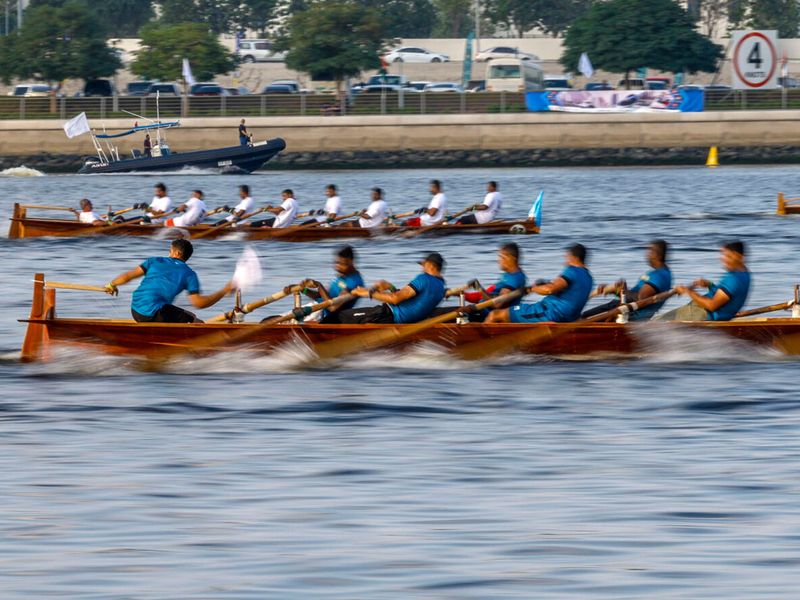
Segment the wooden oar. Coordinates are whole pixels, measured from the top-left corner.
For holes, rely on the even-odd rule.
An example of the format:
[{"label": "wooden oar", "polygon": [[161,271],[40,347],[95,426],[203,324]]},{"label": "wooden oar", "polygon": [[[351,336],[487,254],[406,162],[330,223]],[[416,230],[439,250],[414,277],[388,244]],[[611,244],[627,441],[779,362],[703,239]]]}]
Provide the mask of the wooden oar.
[{"label": "wooden oar", "polygon": [[44,286],[47,288],[59,289],[76,290],[99,292],[106,293],[107,289],[104,287],[64,282],[46,281]]},{"label": "wooden oar", "polygon": [[[75,237],[98,235],[103,235],[107,234],[111,231],[122,228],[126,226],[137,225],[141,223],[141,220],[133,220],[120,223],[114,223],[110,225],[102,226],[97,226],[91,229],[78,233]],[[162,215],[156,218],[162,219],[171,216],[178,211],[173,210]]]},{"label": "wooden oar", "polygon": [[280,291],[256,301],[247,304],[239,309],[239,311],[233,310],[229,311],[207,320],[208,323],[231,321],[234,317],[237,311],[246,314],[250,313],[257,309],[282,299],[294,293],[303,289],[301,285],[293,285],[286,287]]},{"label": "wooden oar", "polygon": [[238,328],[232,332],[225,331],[215,332],[201,336],[184,346],[174,346],[161,349],[147,360],[158,367],[158,362],[186,355],[222,351],[235,344],[241,344],[268,328],[275,325],[294,319],[300,320],[313,313],[324,309],[337,307],[356,298],[350,294],[344,294],[335,298],[312,305],[297,308],[256,325]]},{"label": "wooden oar", "polygon": [[665,301],[676,293],[674,288],[639,301],[622,304],[612,309],[585,319],[578,320],[556,329],[551,329],[547,321],[533,327],[523,327],[518,331],[461,345],[454,348],[453,352],[461,358],[469,360],[481,359],[496,355],[506,354],[520,348],[526,348],[545,341],[549,341],[573,330],[583,325],[606,320],[619,314],[628,314],[659,302]]},{"label": "wooden oar", "polygon": [[[299,229],[306,229],[319,227],[328,221],[319,222],[314,220],[314,222],[295,226],[291,226],[284,228],[275,229],[275,234],[271,237],[276,238],[287,236],[293,234]],[[341,220],[348,219],[361,214],[361,210],[357,212],[335,218],[330,222],[335,222]]]},{"label": "wooden oar", "polygon": [[76,209],[69,207],[56,206],[48,205],[20,205],[21,208],[28,209],[36,209],[49,210],[66,211],[71,212]]},{"label": "wooden oar", "polygon": [[107,220],[115,217],[129,212],[136,209],[136,207],[130,207],[117,211],[111,211],[106,214],[100,216]]},{"label": "wooden oar", "polygon": [[795,304],[794,300],[786,302],[738,312],[732,319],[736,319],[778,311],[791,309]]},{"label": "wooden oar", "polygon": [[245,220],[266,211],[268,207],[263,207],[243,216],[237,220],[227,221],[224,223],[196,233],[192,234],[189,239],[199,239],[204,238],[223,229],[230,227],[234,224]]},{"label": "wooden oar", "polygon": [[465,285],[446,290],[445,297],[446,298],[459,295],[466,290],[470,289],[471,286]]},{"label": "wooden oar", "polygon": [[319,343],[314,346],[317,359],[323,361],[334,359],[347,355],[393,345],[418,334],[436,325],[454,320],[462,313],[468,313],[490,308],[500,303],[514,300],[523,294],[524,289],[519,289],[477,304],[460,307],[450,312],[430,318],[415,324],[403,325],[396,325]]}]

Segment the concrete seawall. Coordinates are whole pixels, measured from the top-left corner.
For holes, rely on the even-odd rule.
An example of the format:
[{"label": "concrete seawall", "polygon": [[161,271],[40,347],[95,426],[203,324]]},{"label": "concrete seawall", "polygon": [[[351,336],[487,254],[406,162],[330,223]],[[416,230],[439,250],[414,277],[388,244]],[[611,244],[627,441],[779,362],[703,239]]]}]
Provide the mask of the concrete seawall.
[{"label": "concrete seawall", "polygon": [[[335,158],[336,166],[357,166],[361,163],[383,162],[382,157],[403,163],[403,156],[414,156],[410,163],[425,162],[429,156],[460,158],[479,156],[479,160],[465,160],[467,164],[501,162],[501,157],[512,158],[511,164],[519,164],[517,157],[530,157],[532,161],[545,155],[555,158],[549,162],[569,161],[570,155],[598,158],[619,156],[623,165],[637,161],[631,150],[664,149],[651,154],[667,156],[666,162],[680,162],[681,154],[695,158],[700,150],[713,145],[735,150],[738,156],[746,155],[751,148],[757,162],[769,161],[770,148],[778,149],[779,160],[793,157],[800,142],[800,111],[732,111],[699,113],[578,114],[550,113],[427,115],[351,117],[271,117],[247,118],[248,127],[257,139],[283,137],[287,142],[287,152],[274,162],[274,166],[292,166],[298,157],[315,157],[314,166],[321,167],[326,157]],[[11,161],[22,160],[30,166],[59,160],[69,170],[80,156],[93,155],[94,150],[88,135],[70,140],[65,137],[60,120],[16,121],[0,121],[0,153],[4,167]],[[167,132],[171,146],[176,151],[236,145],[238,118],[183,119],[181,128]],[[120,155],[130,156],[131,148],[141,146],[143,135],[118,140]],[[106,129],[115,130],[131,127],[132,120],[105,120]],[[599,160],[606,165],[615,161]]]}]

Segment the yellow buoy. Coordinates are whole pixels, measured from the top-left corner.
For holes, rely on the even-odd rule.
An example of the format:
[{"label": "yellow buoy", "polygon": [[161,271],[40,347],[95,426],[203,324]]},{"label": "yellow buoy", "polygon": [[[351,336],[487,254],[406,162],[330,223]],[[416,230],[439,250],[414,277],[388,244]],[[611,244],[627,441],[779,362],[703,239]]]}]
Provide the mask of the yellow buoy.
[{"label": "yellow buoy", "polygon": [[717,146],[712,146],[709,150],[706,163],[706,167],[715,167],[719,166],[718,155],[718,150]]}]

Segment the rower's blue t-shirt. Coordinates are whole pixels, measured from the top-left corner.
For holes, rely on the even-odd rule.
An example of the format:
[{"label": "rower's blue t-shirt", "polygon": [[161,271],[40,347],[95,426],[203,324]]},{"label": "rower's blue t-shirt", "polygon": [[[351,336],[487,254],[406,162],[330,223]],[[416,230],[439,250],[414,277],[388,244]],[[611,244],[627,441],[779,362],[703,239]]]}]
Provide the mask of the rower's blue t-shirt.
[{"label": "rower's blue t-shirt", "polygon": [[[337,276],[331,283],[328,289],[329,297],[335,298],[356,288],[365,286],[364,281],[359,271],[350,274]],[[359,299],[356,298],[342,305],[338,310],[353,308]]]},{"label": "rower's blue t-shirt", "polygon": [[[504,272],[496,284],[491,296],[499,296],[504,289],[511,291],[527,286],[527,275],[521,270],[516,271],[518,272],[510,273]],[[520,304],[522,297],[521,296],[506,306],[514,306]]]},{"label": "rower's blue t-shirt", "polygon": [[[672,285],[672,277],[670,269],[666,266],[651,270],[640,278],[636,286],[630,290],[637,295],[646,283],[654,288],[656,294],[668,291]],[[641,309],[632,314],[633,320],[648,320],[667,302],[664,300]]]},{"label": "rower's blue t-shirt", "polygon": [[539,302],[549,320],[557,322],[570,322],[578,319],[589,297],[593,287],[593,280],[591,274],[585,267],[568,266],[561,272],[560,277],[566,280],[568,284],[566,288],[557,293],[546,296]]},{"label": "rower's blue t-shirt", "polygon": [[413,323],[421,321],[428,317],[440,302],[445,298],[446,286],[443,278],[420,272],[409,284],[416,292],[415,296],[396,305],[389,305],[394,317],[394,323]]},{"label": "rower's blue t-shirt", "polygon": [[176,296],[185,290],[190,294],[200,293],[200,287],[197,275],[183,260],[169,257],[156,257],[145,260],[140,266],[145,272],[144,278],[132,296],[131,309],[144,316],[152,316],[166,304],[171,304]]},{"label": "rower's blue t-shirt", "polygon": [[751,281],[751,275],[749,271],[745,270],[741,271],[727,271],[717,284],[713,284],[705,297],[712,298],[720,288],[728,295],[729,299],[725,304],[716,311],[709,313],[709,320],[716,321],[727,321],[733,318],[738,311],[744,306],[747,298]]}]

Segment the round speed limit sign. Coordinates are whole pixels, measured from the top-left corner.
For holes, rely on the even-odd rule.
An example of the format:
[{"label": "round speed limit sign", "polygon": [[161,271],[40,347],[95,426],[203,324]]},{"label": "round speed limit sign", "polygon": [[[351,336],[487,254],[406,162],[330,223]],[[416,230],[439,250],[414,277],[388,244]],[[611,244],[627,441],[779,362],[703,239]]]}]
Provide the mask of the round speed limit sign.
[{"label": "round speed limit sign", "polygon": [[735,31],[732,37],[733,52],[732,63],[732,72],[733,88],[738,89],[763,89],[774,88],[777,84],[776,79],[778,62],[777,37],[777,31],[754,31]]}]

